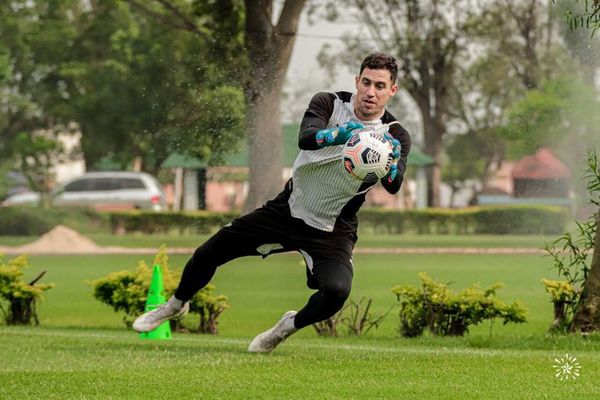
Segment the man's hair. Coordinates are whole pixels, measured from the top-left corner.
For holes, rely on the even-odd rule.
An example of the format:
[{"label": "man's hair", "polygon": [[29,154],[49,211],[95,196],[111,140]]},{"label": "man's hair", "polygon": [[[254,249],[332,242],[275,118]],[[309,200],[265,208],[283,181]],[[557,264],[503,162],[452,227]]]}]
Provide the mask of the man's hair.
[{"label": "man's hair", "polygon": [[394,84],[396,80],[398,71],[398,65],[396,59],[392,56],[386,53],[379,52],[375,52],[368,55],[363,61],[360,68],[359,75],[361,74],[365,68],[374,69],[385,69],[390,72],[392,84]]}]

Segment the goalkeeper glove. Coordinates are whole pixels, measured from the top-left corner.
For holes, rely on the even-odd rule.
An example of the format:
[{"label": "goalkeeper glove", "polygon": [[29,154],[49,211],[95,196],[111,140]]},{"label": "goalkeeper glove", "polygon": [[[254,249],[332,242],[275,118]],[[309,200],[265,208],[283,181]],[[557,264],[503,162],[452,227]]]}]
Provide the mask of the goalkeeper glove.
[{"label": "goalkeeper glove", "polygon": [[390,169],[385,177],[390,184],[396,177],[398,172],[397,164],[400,159],[401,153],[401,145],[399,141],[391,136],[389,133],[385,133],[384,136],[390,143],[392,146],[393,159],[391,164]]},{"label": "goalkeeper glove", "polygon": [[344,144],[351,136],[353,130],[358,129],[362,129],[365,127],[361,124],[353,121],[349,121],[341,126],[321,130],[316,133],[316,141],[318,146],[321,147]]}]

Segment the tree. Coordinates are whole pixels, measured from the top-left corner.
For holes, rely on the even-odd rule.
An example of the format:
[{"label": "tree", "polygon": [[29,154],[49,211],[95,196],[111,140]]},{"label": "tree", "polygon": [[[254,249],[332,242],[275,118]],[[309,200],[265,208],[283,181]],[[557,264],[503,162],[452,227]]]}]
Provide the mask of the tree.
[{"label": "tree", "polygon": [[479,23],[470,26],[471,46],[477,49],[477,54],[466,61],[467,66],[456,73],[455,84],[460,90],[454,91],[450,106],[451,121],[456,130],[448,142],[447,153],[450,161],[445,165],[445,179],[451,174],[455,183],[468,179],[475,179],[484,183],[502,164],[506,157],[507,138],[501,134],[513,105],[523,98],[529,90],[534,90],[545,82],[569,71],[574,65],[564,47],[556,38],[556,27],[553,22],[555,16],[538,0],[529,0],[519,2],[504,1],[488,4],[478,18]]},{"label": "tree", "polygon": [[[488,41],[487,46],[480,57],[455,76],[455,84],[460,90],[453,91],[449,112],[456,131],[450,136],[445,144],[446,153],[448,157],[443,169],[443,180],[449,184],[454,191],[460,187],[468,180],[485,183],[491,174],[499,168],[505,157],[505,140],[499,132],[504,120],[506,111],[521,93],[518,76],[506,72],[511,68],[509,59],[498,54]],[[473,189],[478,190],[474,184]]]},{"label": "tree", "polygon": [[434,158],[435,164],[429,169],[428,190],[429,206],[440,206],[441,169],[443,153],[443,140],[448,131],[449,105],[451,94],[455,89],[454,83],[457,71],[466,59],[466,47],[465,34],[467,27],[474,22],[472,9],[469,1],[432,0],[427,2],[413,1],[388,1],[380,0],[369,2],[358,0],[347,0],[341,3],[329,3],[329,10],[336,10],[331,17],[335,19],[342,15],[338,10],[344,9],[343,15],[356,21],[364,29],[345,39],[345,50],[329,59],[355,68],[356,60],[362,59],[374,44],[378,49],[397,56],[400,66],[398,85],[407,91],[416,103],[422,117],[425,152]]},{"label": "tree", "polygon": [[[600,330],[600,164],[596,150],[592,149],[588,152],[587,165],[585,176],[590,201],[596,212],[585,222],[577,222],[577,231],[575,235],[568,232],[564,234],[545,250],[553,257],[555,267],[564,280],[560,281],[543,280],[547,291],[551,294],[555,310],[555,320],[550,329],[567,332],[579,332],[588,333]],[[590,261],[589,250],[593,250]]]},{"label": "tree", "polygon": [[[563,23],[559,25],[559,30],[567,48],[572,56],[577,62],[577,70],[582,77],[584,81],[590,85],[594,85],[597,69],[600,64],[600,42],[595,36],[589,34],[588,30],[582,29],[573,29],[573,27]],[[589,11],[590,4],[576,0],[563,0],[556,4],[555,12],[567,16],[573,13],[584,14],[587,6]],[[597,2],[595,12],[599,22],[600,2]]]},{"label": "tree", "polygon": [[[278,19],[273,23],[273,1],[261,0],[244,0],[245,10],[244,40],[248,65],[240,64],[238,72],[243,76],[247,111],[246,118],[246,130],[248,134],[250,171],[248,199],[245,206],[248,210],[259,206],[280,189],[283,160],[283,148],[281,134],[280,108],[283,86],[293,47],[300,15],[306,0],[286,0],[282,5]],[[203,20],[194,19],[176,1],[162,0],[154,0],[161,5],[154,8],[133,0],[127,0],[132,4],[148,13],[172,28],[186,30],[201,38],[205,37]],[[238,10],[238,1],[214,2],[214,9]],[[195,9],[201,8],[206,3],[198,0],[193,2]]]},{"label": "tree", "polygon": [[594,89],[575,77],[563,77],[550,80],[536,90],[529,91],[526,96],[509,110],[507,123],[501,132],[509,141],[509,151],[514,159],[535,152],[541,147],[548,147],[552,149],[568,163],[573,171],[577,170],[581,156],[589,146],[600,145],[600,138],[597,130],[600,125],[600,115],[596,112],[600,107],[600,102]]},{"label": "tree", "polygon": [[64,158],[65,154],[65,150],[61,143],[54,136],[53,132],[49,131],[36,131],[31,133],[21,133],[16,137],[14,147],[17,158],[17,163],[20,171],[27,179],[30,189],[40,194],[40,200],[39,205],[45,208],[52,206],[52,198],[51,194],[55,179],[54,166]]},{"label": "tree", "polygon": [[560,1],[552,0],[553,4],[558,4],[563,11],[566,23],[571,31],[582,30],[591,30],[590,37],[593,37],[597,30],[600,29],[600,0],[558,0]]},{"label": "tree", "polygon": [[[84,2],[74,1],[44,1],[20,3],[14,2],[2,9],[0,16],[1,47],[8,49],[11,86],[2,100],[9,101],[13,98],[36,101],[5,109],[9,121],[2,127],[5,146],[10,147],[17,134],[51,127],[76,121],[82,131],[82,146],[87,166],[92,169],[105,157],[109,156],[123,168],[127,168],[135,157],[143,160],[142,169],[154,172],[172,151],[184,152],[201,158],[209,163],[217,162],[225,153],[236,149],[244,115],[243,97],[240,81],[231,67],[242,44],[241,35],[227,35],[228,31],[221,28],[230,22],[235,33],[241,29],[239,12],[213,20],[205,17],[213,12],[200,5],[195,11],[198,18],[209,19],[202,40],[182,30],[167,29],[146,14],[132,10],[128,4],[116,1]],[[227,58],[212,56],[212,52],[217,52]]]},{"label": "tree", "polygon": [[583,291],[575,313],[572,330],[582,332],[600,331],[600,211],[596,215],[595,241],[591,265],[588,275],[583,287]]}]

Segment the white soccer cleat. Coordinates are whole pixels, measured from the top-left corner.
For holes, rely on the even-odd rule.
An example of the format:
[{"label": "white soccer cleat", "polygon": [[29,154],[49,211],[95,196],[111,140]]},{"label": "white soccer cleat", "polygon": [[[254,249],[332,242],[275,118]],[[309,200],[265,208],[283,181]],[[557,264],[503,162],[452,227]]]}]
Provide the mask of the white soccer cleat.
[{"label": "white soccer cleat", "polygon": [[155,309],[145,313],[136,319],[133,324],[133,329],[140,333],[145,332],[149,332],[160,326],[164,322],[171,319],[176,319],[185,315],[189,310],[189,302],[182,303],[173,296],[172,296],[167,303],[162,304]]},{"label": "white soccer cleat", "polygon": [[248,352],[254,352],[266,353],[272,351],[289,336],[297,331],[294,325],[294,319],[297,312],[295,311],[287,311],[275,326],[264,332],[256,336],[249,345]]}]

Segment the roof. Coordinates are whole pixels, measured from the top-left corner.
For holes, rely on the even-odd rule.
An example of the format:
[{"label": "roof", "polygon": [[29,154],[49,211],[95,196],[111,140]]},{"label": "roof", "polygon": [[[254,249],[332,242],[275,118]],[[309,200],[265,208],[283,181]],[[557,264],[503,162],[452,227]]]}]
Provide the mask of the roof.
[{"label": "roof", "polygon": [[[285,124],[283,128],[282,136],[284,148],[284,154],[283,165],[287,167],[292,166],[300,149],[298,147],[298,140],[299,124]],[[191,157],[176,153],[173,153],[163,162],[162,167],[167,168],[178,168],[195,169],[207,167],[207,163],[197,158]],[[248,155],[247,142],[241,143],[241,150],[226,156],[222,166],[237,167],[244,167],[248,165]],[[418,167],[432,165],[434,162],[433,158],[422,152],[417,146],[413,145],[408,158],[408,165]]]},{"label": "roof", "polygon": [[572,175],[570,171],[550,150],[542,148],[536,154],[527,156],[515,163],[512,173],[513,179],[545,179],[568,178]]}]

